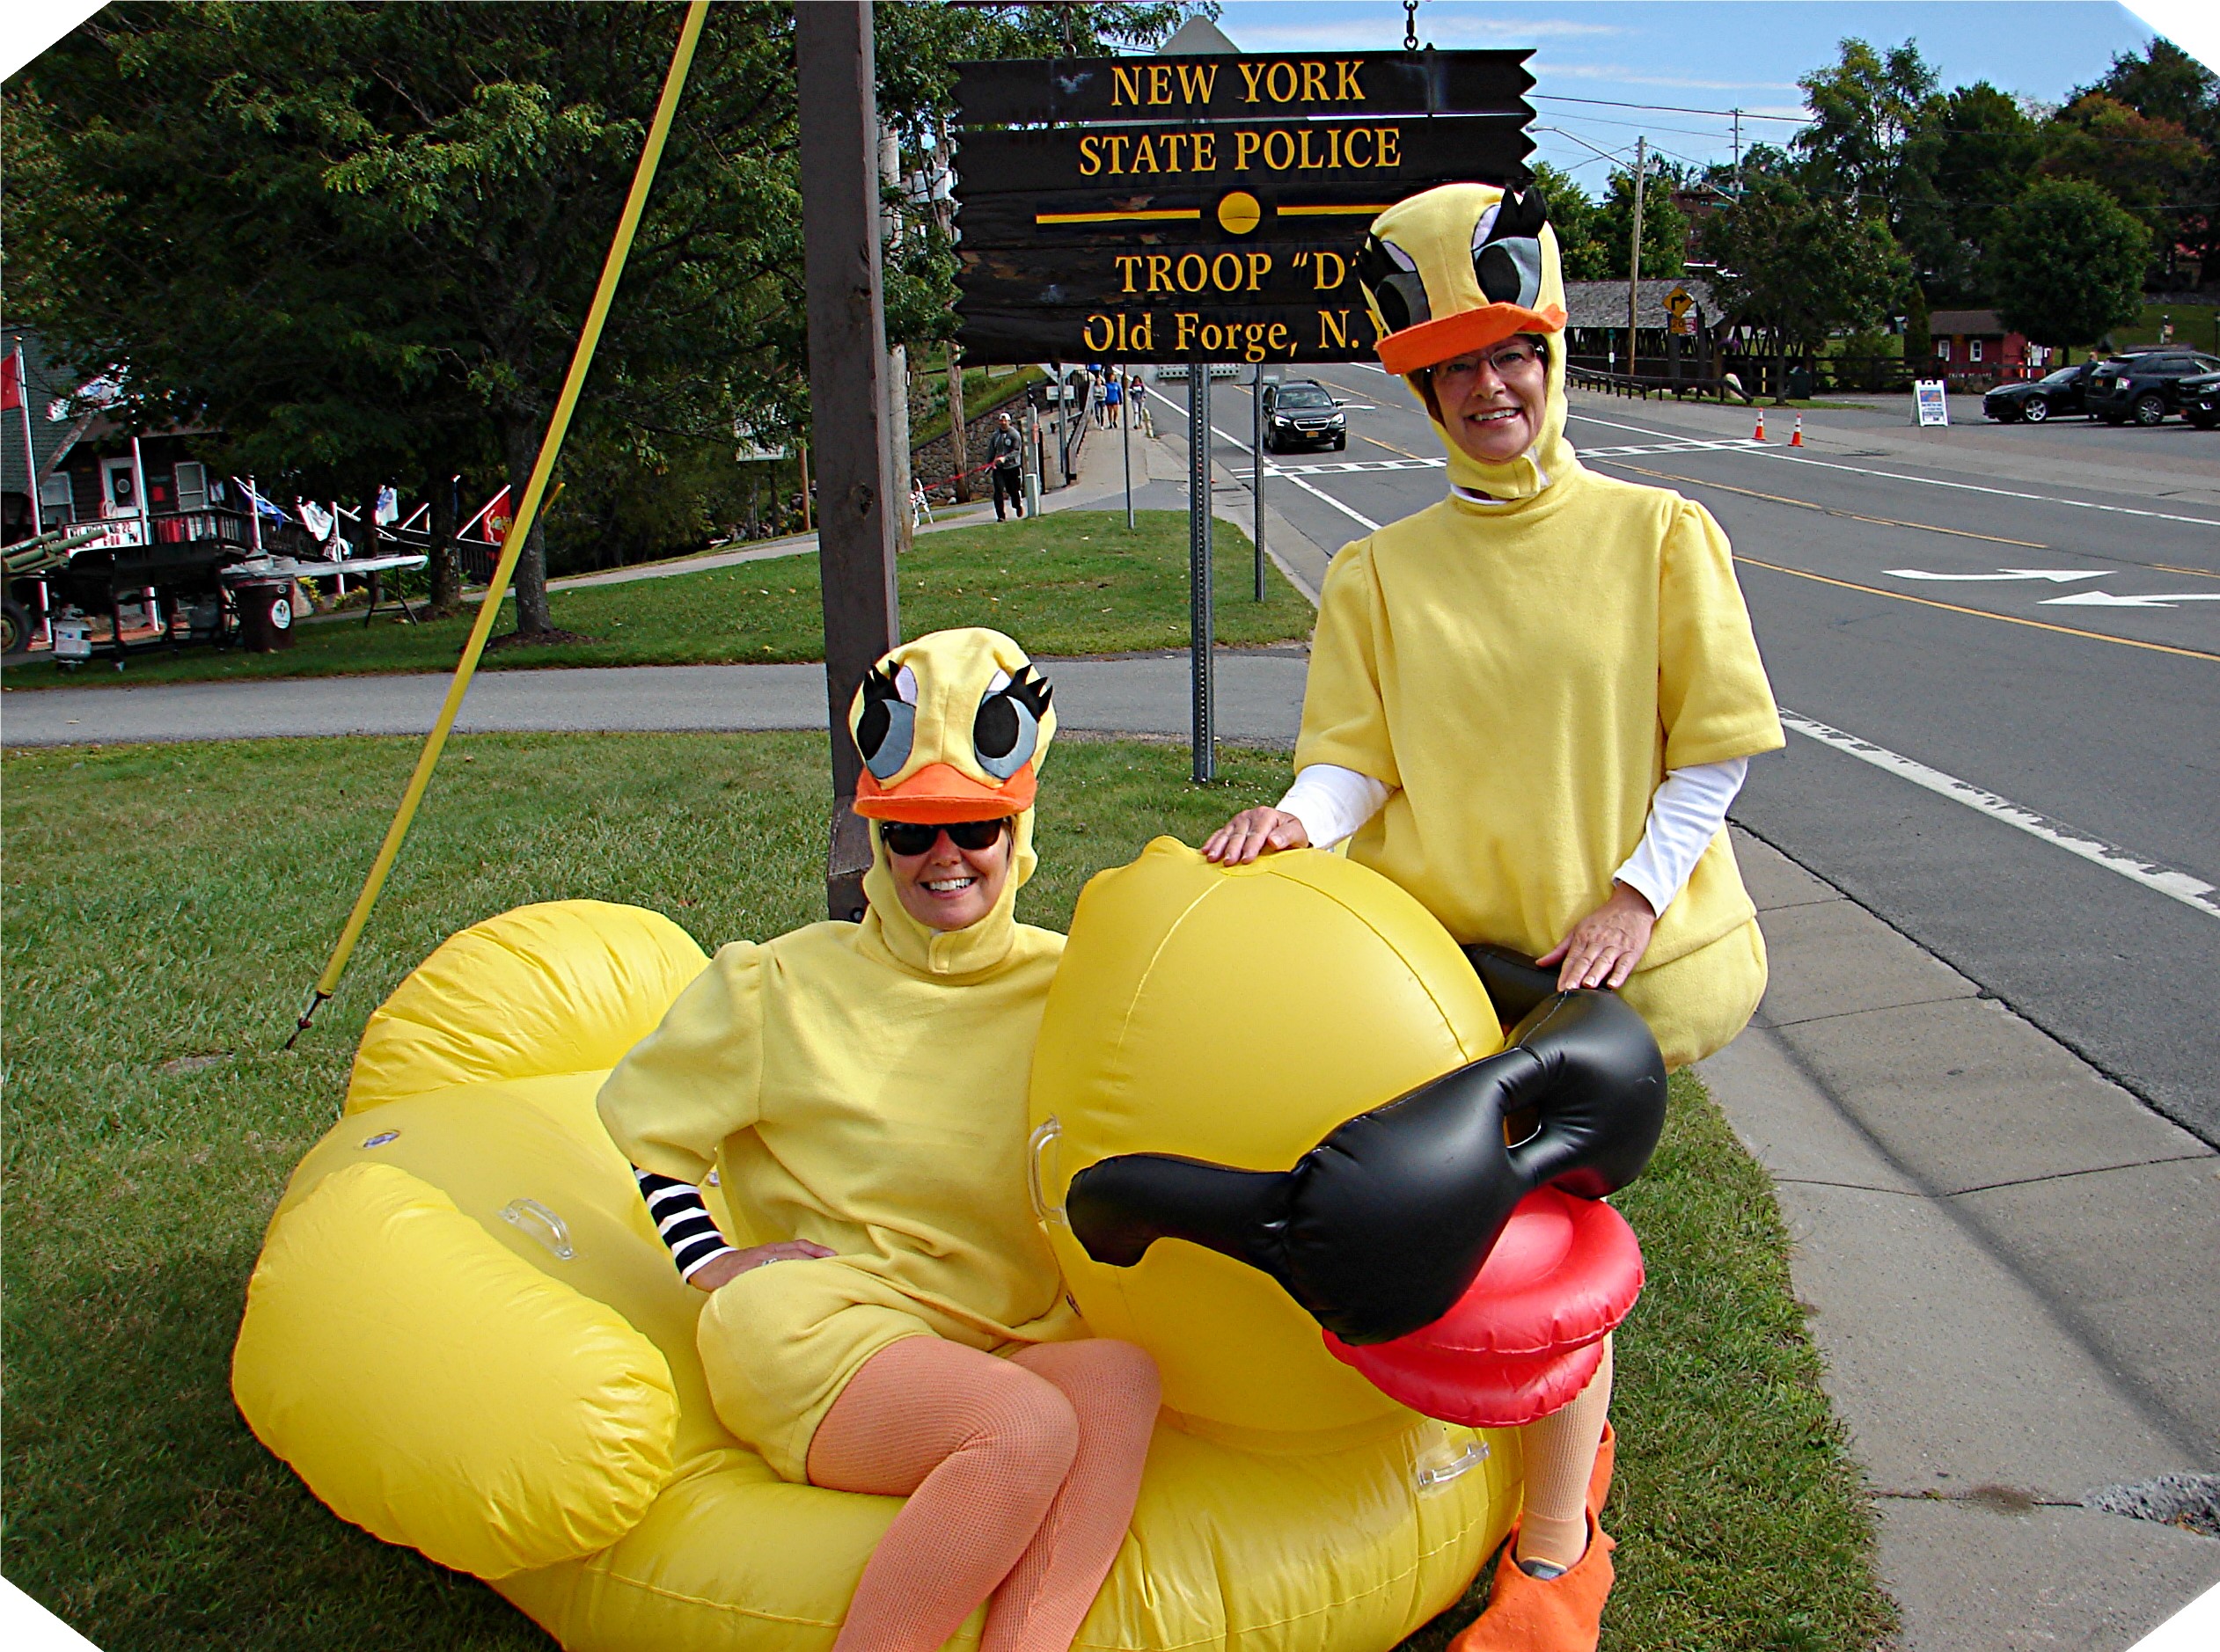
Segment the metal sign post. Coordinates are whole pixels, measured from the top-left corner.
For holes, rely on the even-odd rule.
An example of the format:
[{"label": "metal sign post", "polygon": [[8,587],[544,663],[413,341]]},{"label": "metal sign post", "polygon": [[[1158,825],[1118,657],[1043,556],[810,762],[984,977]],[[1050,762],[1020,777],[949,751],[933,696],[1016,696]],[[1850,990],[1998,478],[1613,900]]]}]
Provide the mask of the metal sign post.
[{"label": "metal sign post", "polygon": [[861,762],[847,733],[848,706],[866,669],[899,639],[895,572],[903,500],[890,446],[880,238],[881,198],[871,0],[822,0],[795,9],[809,355],[833,791],[827,865],[827,909],[836,920],[857,917],[862,908],[861,878],[871,861],[868,827],[851,809]]},{"label": "metal sign post", "polygon": [[1121,364],[1119,415],[1125,478],[1127,527],[1130,532],[1136,527],[1132,491],[1131,428],[1138,410],[1135,377],[1130,364]]},{"label": "metal sign post", "polygon": [[1214,623],[1213,596],[1209,365],[1197,361],[1189,367],[1190,549],[1191,554],[1191,669],[1192,749],[1192,778],[1198,783],[1208,783],[1215,778],[1213,671]]},{"label": "metal sign post", "polygon": [[1254,558],[1254,600],[1260,603],[1265,600],[1265,560],[1264,520],[1264,485],[1265,467],[1264,419],[1262,395],[1264,385],[1262,363],[1257,364],[1252,370],[1252,492],[1254,508],[1253,554]]}]

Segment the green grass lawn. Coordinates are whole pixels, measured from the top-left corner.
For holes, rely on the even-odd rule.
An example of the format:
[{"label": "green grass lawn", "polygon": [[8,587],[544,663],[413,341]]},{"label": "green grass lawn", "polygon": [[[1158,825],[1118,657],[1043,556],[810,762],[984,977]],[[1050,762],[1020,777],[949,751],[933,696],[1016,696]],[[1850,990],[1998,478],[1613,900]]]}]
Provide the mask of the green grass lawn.
[{"label": "green grass lawn", "polygon": [[[1188,634],[1186,514],[1143,511],[1129,533],[1122,512],[1071,511],[922,536],[899,563],[900,610],[905,635],[963,625],[993,625],[1042,656],[1152,651],[1184,647]],[[698,573],[553,591],[550,603],[555,625],[591,641],[488,650],[481,669],[791,662],[823,659],[822,609],[816,557],[801,554]],[[419,625],[340,621],[297,627],[297,647],[265,655],[200,648],[136,656],[121,673],[100,659],[71,673],[44,659],[7,669],[8,688],[451,670],[473,617]],[[1307,638],[1314,610],[1275,567],[1267,567],[1267,600],[1252,600],[1252,542],[1238,530],[1221,523],[1213,534],[1217,641],[1246,647]],[[495,636],[514,629],[514,603],[507,604]]]},{"label": "green grass lawn", "polygon": [[[280,1049],[305,988],[323,961],[414,757],[414,742],[357,740],[10,752],[0,764],[4,832],[4,1254],[6,1575],[113,1652],[180,1648],[546,1648],[547,1640],[488,1590],[338,1522],[253,1441],[228,1400],[228,1354],[263,1226],[292,1165],[333,1122],[367,1012],[448,933],[517,903],[574,896],[634,903],[667,911],[705,944],[773,933],[822,916],[823,736],[470,736],[454,742],[340,995],[293,1054]],[[1619,1342],[1620,1479],[1610,1517],[1621,1575],[1604,1645],[1619,1652],[1780,1648],[1865,1652],[1888,1623],[1870,1571],[1869,1525],[1785,1273],[1786,1242],[1767,1186],[1697,1085],[1680,1078],[1665,1147],[1623,1205],[1644,1238],[1651,1283]],[[1218,786],[1191,786],[1182,747],[1071,740],[1059,744],[1042,793],[1042,874],[1021,899],[1022,917],[1062,928],[1085,877],[1167,831],[1190,839],[1285,782],[1285,757],[1227,749]],[[1412,1641],[1430,1652],[1478,1607],[1477,1596]]]}]

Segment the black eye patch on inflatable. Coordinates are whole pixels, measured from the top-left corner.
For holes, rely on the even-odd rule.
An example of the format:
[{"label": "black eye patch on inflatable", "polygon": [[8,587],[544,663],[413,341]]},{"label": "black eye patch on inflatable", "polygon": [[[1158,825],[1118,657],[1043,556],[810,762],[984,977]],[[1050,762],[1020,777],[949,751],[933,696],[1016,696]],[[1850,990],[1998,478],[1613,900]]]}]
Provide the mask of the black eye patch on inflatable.
[{"label": "black eye patch on inflatable", "polygon": [[[1102,1160],[1072,1179],[1065,1207],[1073,1234],[1093,1259],[1110,1266],[1133,1266],[1158,1238],[1180,1238],[1247,1263],[1271,1276],[1325,1328],[1352,1346],[1388,1341],[1439,1320],[1469,1289],[1520,1198],[1545,1185],[1594,1200],[1628,1184],[1646,1166],[1664,1126],[1667,1080],[1658,1045],[1640,1015],[1609,991],[1556,993],[1520,1020],[1509,1047],[1341,1124],[1286,1172],[1250,1172],[1161,1154],[1124,1155]],[[1505,1117],[1528,1110],[1539,1120],[1533,1135],[1507,1146]]]}]

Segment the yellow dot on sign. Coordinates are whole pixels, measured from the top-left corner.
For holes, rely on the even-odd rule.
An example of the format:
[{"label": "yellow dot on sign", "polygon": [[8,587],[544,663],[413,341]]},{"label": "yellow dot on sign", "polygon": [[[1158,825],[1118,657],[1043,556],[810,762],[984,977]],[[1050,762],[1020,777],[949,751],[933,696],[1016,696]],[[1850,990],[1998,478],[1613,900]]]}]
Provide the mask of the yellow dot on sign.
[{"label": "yellow dot on sign", "polygon": [[1255,196],[1244,191],[1236,191],[1228,194],[1218,204],[1217,216],[1221,227],[1230,234],[1244,235],[1257,228],[1262,218],[1261,206]]}]

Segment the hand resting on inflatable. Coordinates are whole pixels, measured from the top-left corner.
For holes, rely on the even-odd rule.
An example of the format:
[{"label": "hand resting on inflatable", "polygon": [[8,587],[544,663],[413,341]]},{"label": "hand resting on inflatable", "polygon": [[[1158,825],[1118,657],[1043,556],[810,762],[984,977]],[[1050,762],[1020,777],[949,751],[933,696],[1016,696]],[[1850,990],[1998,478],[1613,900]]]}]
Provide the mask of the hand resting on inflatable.
[{"label": "hand resting on inflatable", "polygon": [[1306,827],[1299,817],[1275,808],[1262,806],[1242,811],[1207,839],[1200,851],[1205,859],[1217,864],[1250,865],[1262,854],[1310,846]]},{"label": "hand resting on inflatable", "polygon": [[[1645,1168],[1664,1126],[1667,1079],[1657,1044],[1639,1014],[1612,994],[1586,990],[1557,994],[1535,1006],[1513,1030],[1512,1046],[1342,1123],[1286,1172],[1253,1172],[1156,1153],[1122,1155],[1097,1162],[1073,1178],[1065,1203],[1073,1232],[1092,1258],[1109,1266],[1133,1266],[1157,1238],[1180,1238],[1248,1263],[1270,1275],[1324,1327],[1355,1346],[1390,1341],[1440,1319],[1469,1288],[1520,1198],[1546,1184],[1594,1200],[1628,1184]],[[1506,1145],[1505,1117],[1530,1111],[1540,1121],[1530,1137]]]},{"label": "hand resting on inflatable", "polygon": [[741,1275],[769,1263],[788,1260],[825,1259],[837,1254],[832,1250],[808,1240],[784,1241],[728,1252],[700,1266],[686,1282],[704,1292],[712,1292]]}]

